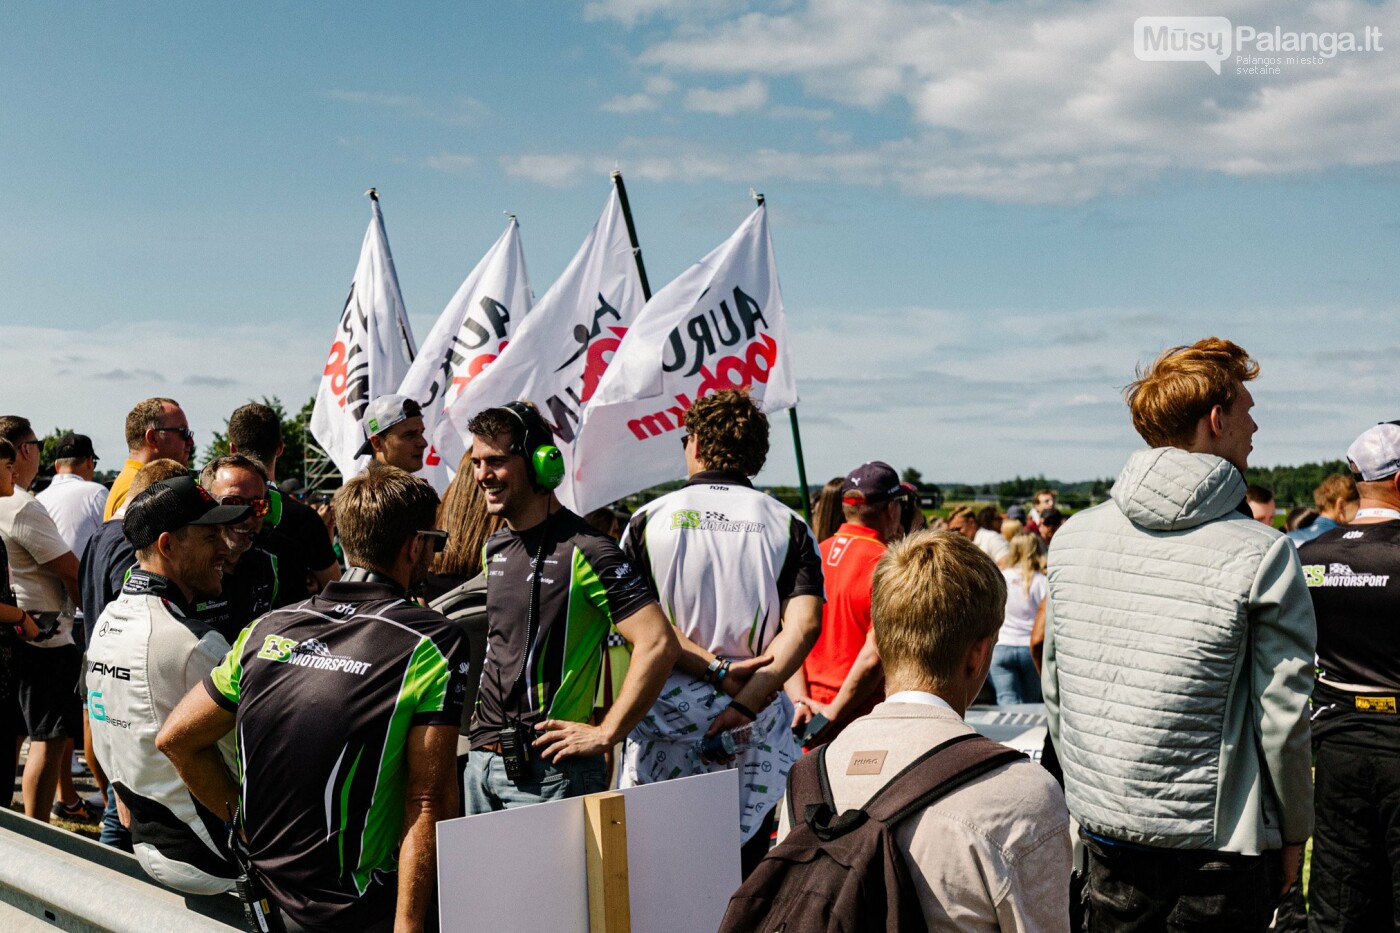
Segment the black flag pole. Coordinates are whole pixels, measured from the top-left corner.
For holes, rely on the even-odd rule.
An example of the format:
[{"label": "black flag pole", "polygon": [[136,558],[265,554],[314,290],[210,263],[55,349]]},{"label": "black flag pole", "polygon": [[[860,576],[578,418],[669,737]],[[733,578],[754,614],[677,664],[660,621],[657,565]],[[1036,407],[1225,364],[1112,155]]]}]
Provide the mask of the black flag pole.
[{"label": "black flag pole", "polygon": [[652,295],[639,244],[624,182],[620,171],[615,169],[610,175],[615,186],[619,197],[620,206],[625,222],[628,235],[638,272],[644,300],[649,301]]},{"label": "black flag pole", "polygon": [[[801,509],[805,520],[810,525],[812,520],[809,490],[805,469],[805,465],[796,404],[789,411],[801,498]],[[765,206],[765,196],[761,193],[751,189],[751,195],[759,207]]]}]

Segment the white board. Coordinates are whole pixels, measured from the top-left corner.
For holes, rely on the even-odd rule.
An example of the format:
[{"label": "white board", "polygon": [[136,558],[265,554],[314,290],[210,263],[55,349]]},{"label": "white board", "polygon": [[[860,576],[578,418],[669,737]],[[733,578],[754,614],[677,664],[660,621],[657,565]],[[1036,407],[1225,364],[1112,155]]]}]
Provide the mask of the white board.
[{"label": "white board", "polygon": [[[439,904],[443,933],[478,930],[566,933],[589,933],[583,798],[572,799],[440,822],[437,827]],[[730,896],[740,884],[738,771],[730,770],[622,790],[626,809],[632,933],[712,933],[719,925]]]}]

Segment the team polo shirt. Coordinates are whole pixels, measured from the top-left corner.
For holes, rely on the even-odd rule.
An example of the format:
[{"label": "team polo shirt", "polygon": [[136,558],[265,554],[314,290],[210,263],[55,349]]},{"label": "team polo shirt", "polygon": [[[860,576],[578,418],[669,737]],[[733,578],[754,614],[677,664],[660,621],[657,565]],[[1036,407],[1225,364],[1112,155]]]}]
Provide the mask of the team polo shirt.
[{"label": "team polo shirt", "polygon": [[[638,573],[616,545],[571,510],[561,509],[533,528],[518,532],[505,527],[489,538],[483,551],[487,578],[488,641],[471,741],[474,750],[494,744],[507,721],[518,719],[529,727],[548,718],[585,722],[591,716],[598,690],[607,638],[615,626],[654,601]],[[531,612],[535,560],[539,556],[538,601]]]},{"label": "team polo shirt", "polygon": [[1300,546],[1299,554],[1317,620],[1317,668],[1319,680],[1314,691],[1314,736],[1339,732],[1393,743],[1400,735],[1400,644],[1396,631],[1400,621],[1400,519],[1383,523],[1339,526]]},{"label": "team polo shirt", "polygon": [[811,530],[800,516],[774,498],[754,489],[745,475],[726,471],[702,471],[692,476],[684,487],[645,505],[634,514],[622,541],[629,557],[640,567],[650,588],[656,593],[668,618],[690,640],[721,657],[743,659],[760,655],[780,629],[782,602],[796,595],[823,595],[823,570]]},{"label": "team polo shirt", "polygon": [[279,582],[277,560],[272,554],[254,546],[243,554],[233,570],[224,574],[220,596],[196,603],[191,614],[211,625],[232,643],[246,625],[276,605]]},{"label": "team polo shirt", "polygon": [[468,671],[467,647],[459,629],[440,614],[408,602],[397,585],[377,582],[335,582],[305,602],[266,613],[243,630],[224,660],[202,683],[214,702],[236,714],[243,822],[253,863],[274,900],[298,923],[316,929],[359,929],[393,915],[397,891],[396,875],[407,775],[405,744],[410,728],[421,725],[458,726]]},{"label": "team polo shirt", "polygon": [[871,624],[871,594],[873,572],[888,546],[875,530],[848,522],[841,525],[835,534],[819,544],[827,599],[823,609],[821,634],[804,663],[804,669],[809,685],[823,688],[824,697],[815,697],[820,702],[827,702],[835,697],[865,643]]}]

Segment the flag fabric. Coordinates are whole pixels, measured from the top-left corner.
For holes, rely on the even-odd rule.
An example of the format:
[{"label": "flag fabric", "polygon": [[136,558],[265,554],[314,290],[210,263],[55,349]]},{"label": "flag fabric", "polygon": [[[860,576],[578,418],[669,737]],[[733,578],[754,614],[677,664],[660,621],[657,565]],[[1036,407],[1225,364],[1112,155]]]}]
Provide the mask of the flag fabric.
[{"label": "flag fabric", "polygon": [[[467,424],[479,411],[520,399],[534,402],[553,432],[567,467],[570,463],[581,418],[614,354],[645,302],[644,295],[616,185],[597,223],[558,281],[542,296],[496,360],[452,401],[432,440],[439,450],[453,449],[447,432],[455,432],[464,449],[471,444]],[[559,490],[561,501],[572,508],[568,483]]]},{"label": "flag fabric", "polygon": [[[462,283],[428,334],[397,392],[421,403],[427,439],[434,438],[439,421],[452,401],[495,360],[534,302],[525,265],[518,224],[512,216],[505,231]],[[466,448],[455,431],[449,431],[442,436],[447,448],[430,447],[425,456],[423,468],[417,475],[431,482],[440,493],[444,492]]]},{"label": "flag fabric", "polygon": [[346,302],[322,374],[310,423],[312,434],[346,480],[361,472],[370,458],[355,456],[365,437],[361,423],[366,407],[375,397],[396,392],[413,359],[416,347],[405,311],[377,197],[371,194],[372,215]]},{"label": "flag fabric", "polygon": [[783,304],[764,206],[760,206],[725,242],[652,297],[629,330],[585,413],[571,467],[572,498],[578,512],[586,512],[648,487],[686,476],[685,458],[677,440],[683,436],[683,415],[695,399],[724,389],[747,388],[761,409],[770,413],[795,406],[797,395]]}]

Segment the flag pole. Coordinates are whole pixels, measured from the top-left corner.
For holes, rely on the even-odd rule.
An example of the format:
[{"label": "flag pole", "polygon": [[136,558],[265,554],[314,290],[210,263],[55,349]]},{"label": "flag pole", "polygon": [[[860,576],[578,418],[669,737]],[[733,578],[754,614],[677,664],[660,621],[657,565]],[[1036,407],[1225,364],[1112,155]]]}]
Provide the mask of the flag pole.
[{"label": "flag pole", "polygon": [[626,190],[620,171],[615,169],[611,172],[611,177],[618,193],[620,205],[640,280],[643,295],[645,300],[650,301],[652,294],[644,265]]},{"label": "flag pole", "polygon": [[[798,479],[801,496],[801,509],[805,520],[810,524],[812,520],[809,489],[805,469],[805,465],[796,404],[789,411],[798,475]],[[765,206],[765,196],[761,193],[751,189],[751,195],[759,207]]]}]

